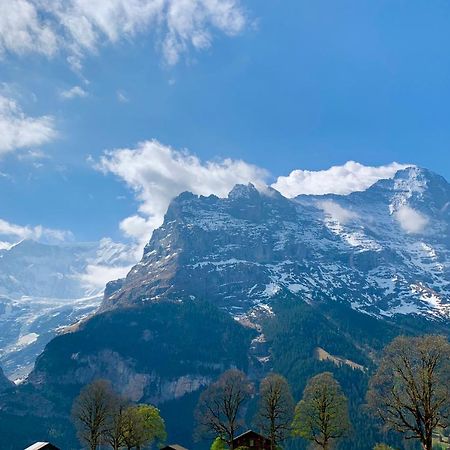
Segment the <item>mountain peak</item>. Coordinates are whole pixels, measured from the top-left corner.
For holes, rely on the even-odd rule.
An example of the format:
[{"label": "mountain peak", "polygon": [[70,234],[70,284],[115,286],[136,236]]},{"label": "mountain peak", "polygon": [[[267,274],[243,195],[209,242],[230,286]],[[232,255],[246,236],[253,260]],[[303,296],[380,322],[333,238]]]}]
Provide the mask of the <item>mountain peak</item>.
[{"label": "mountain peak", "polygon": [[404,193],[408,195],[408,197],[417,196],[422,196],[425,192],[430,190],[433,191],[448,191],[450,186],[446,180],[441,176],[427,169],[416,166],[412,166],[398,171],[393,178],[380,180],[370,187],[368,191],[388,191],[398,193]]},{"label": "mountain peak", "polygon": [[405,169],[404,169],[397,172],[393,179],[393,190],[398,191],[405,192],[409,192],[410,195],[415,194],[422,194],[426,190],[429,183],[432,177],[432,173],[425,169],[417,167],[410,167]]},{"label": "mountain peak", "polygon": [[440,175],[428,169],[423,168],[415,166],[412,166],[405,169],[398,171],[394,177],[394,181],[399,181],[408,182],[412,186],[416,185],[416,188],[420,186],[449,185],[446,179]]},{"label": "mountain peak", "polygon": [[423,183],[428,181],[438,176],[430,170],[420,167],[416,166],[411,166],[404,169],[399,170],[395,175],[393,179],[394,181],[398,181],[402,180],[407,181],[410,183]]},{"label": "mountain peak", "polygon": [[426,209],[432,209],[441,210],[450,200],[450,185],[445,178],[427,169],[416,167],[411,167],[398,172],[392,181],[393,183],[391,188],[396,194],[407,198],[411,201],[415,202],[419,201]]},{"label": "mountain peak", "polygon": [[248,183],[247,185],[241,184],[236,184],[233,188],[228,195],[228,198],[233,200],[238,199],[248,199],[258,197],[260,196],[259,192],[256,188],[252,183]]}]

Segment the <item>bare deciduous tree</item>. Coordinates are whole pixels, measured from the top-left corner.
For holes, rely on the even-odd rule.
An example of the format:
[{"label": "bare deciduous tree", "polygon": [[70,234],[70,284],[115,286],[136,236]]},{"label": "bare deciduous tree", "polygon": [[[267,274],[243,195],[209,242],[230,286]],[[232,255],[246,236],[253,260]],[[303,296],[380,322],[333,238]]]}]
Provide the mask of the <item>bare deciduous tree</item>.
[{"label": "bare deciduous tree", "polygon": [[289,384],[285,378],[278,374],[271,374],[261,381],[259,395],[260,397],[258,410],[255,419],[256,424],[260,428],[261,432],[269,438],[271,442],[271,450],[275,450],[279,443],[283,442],[290,433],[294,410],[294,402]]},{"label": "bare deciduous tree", "polygon": [[75,399],[72,410],[72,415],[80,440],[86,444],[90,450],[96,450],[100,444],[103,436],[106,431],[113,393],[109,383],[104,380],[97,380],[82,389],[78,397]]},{"label": "bare deciduous tree", "polygon": [[196,412],[196,416],[199,427],[199,433],[202,434],[208,432],[221,437],[225,440],[230,449],[233,450],[233,441],[237,432],[243,425],[242,409],[251,392],[251,385],[248,379],[244,373],[235,369],[230,369],[221,376],[218,381],[214,383],[205,390],[200,397]]},{"label": "bare deciduous tree", "polygon": [[376,373],[371,379],[368,394],[368,404],[379,416],[387,429],[392,429],[403,434],[406,439],[418,439],[424,450],[432,450],[432,439],[433,431],[439,427],[445,427],[449,425],[450,398],[449,381],[450,345],[445,337],[433,335],[428,335],[419,337],[398,337],[386,348],[382,360]]},{"label": "bare deciduous tree", "polygon": [[350,427],[350,423],[348,413],[347,400],[342,391],[340,386],[331,373],[326,372],[318,375],[310,379],[304,391],[303,397],[296,407],[293,425],[293,435],[301,437],[310,441],[316,446],[325,450],[330,449],[335,441],[347,434]]},{"label": "bare deciduous tree", "polygon": [[112,398],[108,415],[106,427],[104,434],[104,440],[111,446],[113,450],[118,450],[125,445],[125,438],[124,434],[125,422],[125,413],[129,402],[124,398],[118,395],[117,395]]}]

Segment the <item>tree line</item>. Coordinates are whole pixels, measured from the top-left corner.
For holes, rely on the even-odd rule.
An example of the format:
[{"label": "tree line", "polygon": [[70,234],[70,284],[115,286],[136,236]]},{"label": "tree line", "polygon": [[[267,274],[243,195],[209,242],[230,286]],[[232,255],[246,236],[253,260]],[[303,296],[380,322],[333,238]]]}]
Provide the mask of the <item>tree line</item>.
[{"label": "tree line", "polygon": [[142,404],[136,405],[132,404],[124,397],[115,392],[107,380],[97,380],[81,390],[80,395],[74,401],[72,409],[72,417],[81,443],[90,450],[95,450],[100,446],[108,446],[114,450],[125,448],[129,450],[134,448],[138,450],[154,443],[163,443],[166,439],[165,425],[158,409],[152,405]]},{"label": "tree line", "polygon": [[[270,374],[260,382],[258,407],[253,419],[254,424],[262,434],[270,440],[271,450],[279,449],[288,436],[300,437],[310,441],[314,446],[326,450],[330,449],[333,442],[345,435],[351,427],[348,415],[347,400],[342,391],[340,386],[331,373],[325,372],[310,379],[304,391],[303,397],[296,406],[287,380],[279,374]],[[252,386],[245,374],[237,369],[231,369],[226,372],[214,383],[202,393],[196,411],[199,436],[217,436],[212,449],[226,448],[234,450],[234,441],[238,432],[244,427],[245,407],[252,394]]]},{"label": "tree line", "polygon": [[[433,450],[433,437],[441,429],[447,428],[450,424],[450,345],[445,337],[433,335],[416,337],[397,336],[385,349],[378,368],[371,378],[366,398],[369,411],[379,419],[384,430],[400,433],[404,439],[418,442],[423,450]],[[280,449],[286,439],[293,437],[303,438],[311,443],[311,447],[326,450],[334,448],[338,441],[352,430],[348,412],[348,402],[339,384],[328,371],[309,378],[302,397],[295,407],[290,387],[286,379],[278,374],[269,374],[259,385],[259,403],[253,422],[262,434],[271,440],[271,450]],[[212,449],[217,450],[224,448],[234,450],[233,443],[238,431],[243,429],[247,403],[252,395],[253,386],[243,372],[231,368],[202,393],[196,411],[199,436],[217,436]],[[387,450],[392,448],[380,442],[375,450]]]},{"label": "tree line", "polygon": [[[433,335],[415,337],[398,336],[385,349],[377,369],[370,380],[366,398],[368,410],[379,419],[384,431],[399,432],[404,439],[418,442],[423,450],[433,450],[433,435],[450,425],[450,345],[445,337]],[[260,433],[269,439],[272,450],[279,450],[288,438],[300,438],[310,442],[312,448],[327,450],[334,448],[338,442],[352,431],[348,408],[348,402],[338,381],[328,372],[322,372],[309,379],[299,402],[295,404],[290,385],[281,374],[271,373],[260,382],[258,392],[258,405],[251,421]],[[155,406],[147,405],[132,405],[112,390],[108,382],[99,380],[83,389],[73,406],[73,416],[80,440],[91,450],[97,449],[99,445],[108,445],[115,450],[122,448],[140,449],[153,443],[163,443],[166,437],[164,422]],[[215,439],[211,450],[234,449],[234,439],[244,429],[246,418],[249,414],[249,400],[255,396],[254,385],[241,370],[231,369],[224,373],[201,394],[195,412],[197,426],[196,437]],[[374,450],[387,450],[392,448],[380,442]]]}]

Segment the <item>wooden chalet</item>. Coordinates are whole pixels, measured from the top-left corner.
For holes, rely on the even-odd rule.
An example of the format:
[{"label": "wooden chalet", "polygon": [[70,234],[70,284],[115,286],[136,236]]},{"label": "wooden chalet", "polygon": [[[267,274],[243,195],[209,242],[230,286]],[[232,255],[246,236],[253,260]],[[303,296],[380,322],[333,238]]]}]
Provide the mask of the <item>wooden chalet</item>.
[{"label": "wooden chalet", "polygon": [[250,450],[271,450],[271,440],[251,430],[248,430],[235,438],[233,441],[233,448],[244,447],[248,448]]}]

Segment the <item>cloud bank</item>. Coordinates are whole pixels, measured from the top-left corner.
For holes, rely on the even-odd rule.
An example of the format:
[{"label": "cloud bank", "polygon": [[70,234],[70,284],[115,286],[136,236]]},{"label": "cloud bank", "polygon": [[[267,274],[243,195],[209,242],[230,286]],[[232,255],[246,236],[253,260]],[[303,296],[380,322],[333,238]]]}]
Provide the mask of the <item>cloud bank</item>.
[{"label": "cloud bank", "polygon": [[264,185],[269,173],[265,170],[240,160],[225,159],[218,161],[203,161],[186,151],[179,151],[153,140],[141,143],[135,148],[118,149],[106,152],[96,167],[105,173],[112,173],[125,182],[127,186],[133,190],[140,204],[138,214],[127,218],[121,222],[120,227],[125,234],[144,243],[148,241],[151,231],[162,223],[163,217],[171,200],[182,192],[187,191],[200,195],[207,195],[214,194],[222,197],[226,196],[235,184],[252,182],[256,185]]},{"label": "cloud bank", "polygon": [[376,167],[366,166],[353,161],[349,161],[341,166],[334,166],[326,170],[315,171],[303,170],[294,170],[287,176],[280,176],[272,186],[287,197],[292,198],[301,194],[313,195],[334,194],[345,195],[357,191],[363,191],[381,179],[385,179],[392,178],[398,170],[408,167],[408,165],[404,165],[394,162],[388,165]]},{"label": "cloud bank", "polygon": [[30,117],[25,114],[15,100],[0,94],[0,155],[22,148],[28,148],[45,144],[55,139],[57,135],[54,118],[50,116]]},{"label": "cloud bank", "polygon": [[84,286],[92,290],[92,292],[98,292],[102,290],[109,281],[124,277],[128,273],[135,261],[135,256],[127,244],[115,242],[109,238],[104,238],[100,240],[97,252],[96,257],[89,261],[83,273],[79,274],[79,279]]},{"label": "cloud bank", "polygon": [[166,62],[171,65],[177,63],[181,55],[190,49],[201,50],[211,46],[215,32],[221,32],[229,36],[238,35],[246,25],[245,11],[238,0],[63,0],[0,0],[0,56],[9,52],[19,54],[36,53],[51,57],[60,52],[64,52],[74,69],[80,69],[85,54],[95,54],[102,45],[113,44],[153,32]]},{"label": "cloud bank", "polygon": [[47,56],[51,56],[57,51],[58,45],[58,38],[52,26],[40,16],[43,7],[39,7],[37,2],[29,0],[0,0],[0,56],[8,52],[16,53],[20,55],[33,52]]},{"label": "cloud bank", "polygon": [[342,224],[345,224],[357,218],[358,216],[356,213],[345,208],[344,208],[335,202],[330,200],[326,200],[324,201],[318,202],[318,206],[323,210],[325,214],[332,218],[334,220]]},{"label": "cloud bank", "polygon": [[0,218],[0,248],[8,248],[13,244],[24,239],[31,239],[38,240],[50,243],[61,242],[73,238],[73,234],[69,231],[56,229],[46,228],[40,225],[32,226],[27,225],[25,226],[14,224]]},{"label": "cloud bank", "polygon": [[96,291],[100,291],[105,288],[106,284],[110,281],[119,279],[125,277],[131,268],[132,264],[124,266],[111,266],[96,264],[87,265],[84,273],[80,274],[79,279],[84,286]]},{"label": "cloud bank", "polygon": [[428,218],[419,212],[407,205],[402,205],[394,214],[395,218],[401,227],[406,233],[411,234],[415,234],[422,233],[429,222]]}]

